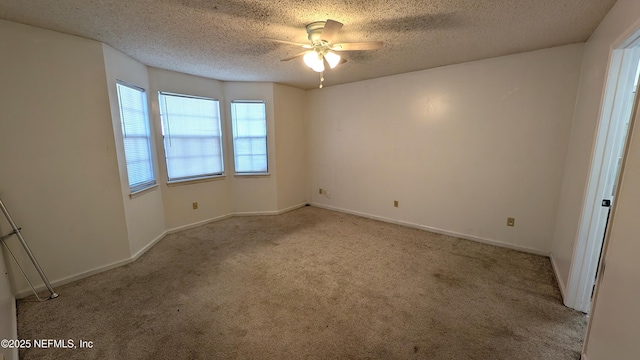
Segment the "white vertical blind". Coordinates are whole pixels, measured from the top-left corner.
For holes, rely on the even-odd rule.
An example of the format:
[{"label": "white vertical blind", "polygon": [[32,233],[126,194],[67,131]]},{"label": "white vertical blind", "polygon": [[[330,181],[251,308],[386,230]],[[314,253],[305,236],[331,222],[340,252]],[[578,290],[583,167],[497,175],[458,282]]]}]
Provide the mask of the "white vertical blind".
[{"label": "white vertical blind", "polygon": [[155,179],[151,154],[150,135],[145,90],[121,83],[116,83],[117,89],[124,146],[129,186],[132,193],[146,188],[155,185]]},{"label": "white vertical blind", "polygon": [[166,93],[159,93],[160,109],[163,128],[165,154],[169,181],[183,180],[223,174],[224,170],[223,165],[219,104],[218,100]]},{"label": "white vertical blind", "polygon": [[267,141],[266,114],[265,102],[260,101],[233,101],[231,102],[235,168],[235,173],[268,173]]}]

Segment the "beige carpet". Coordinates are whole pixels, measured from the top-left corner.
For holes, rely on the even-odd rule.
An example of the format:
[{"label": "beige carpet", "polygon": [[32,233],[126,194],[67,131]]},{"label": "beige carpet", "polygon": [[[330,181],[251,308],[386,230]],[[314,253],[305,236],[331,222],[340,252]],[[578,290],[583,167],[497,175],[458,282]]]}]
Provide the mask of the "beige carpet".
[{"label": "beige carpet", "polygon": [[579,359],[586,319],[584,315],[564,307],[547,258],[306,206],[280,216],[236,217],[167,236],[137,262],[57,288],[60,298],[39,304],[32,297],[18,302],[19,337],[25,339],[73,339],[77,346],[80,339],[94,341],[93,349],[30,349],[19,352],[24,359],[457,359]]}]

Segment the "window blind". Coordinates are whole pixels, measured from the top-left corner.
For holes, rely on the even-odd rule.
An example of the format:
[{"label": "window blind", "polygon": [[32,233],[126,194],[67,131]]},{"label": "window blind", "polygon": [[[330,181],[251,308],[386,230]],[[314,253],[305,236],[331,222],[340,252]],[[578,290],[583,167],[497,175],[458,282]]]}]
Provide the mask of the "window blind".
[{"label": "window blind", "polygon": [[238,173],[268,173],[267,141],[266,112],[266,107],[264,101],[231,101],[233,135],[235,172]]},{"label": "window blind", "polygon": [[116,83],[120,112],[120,116],[129,186],[132,193],[145,189],[156,184],[151,153],[149,125],[145,90],[121,83]]},{"label": "window blind", "polygon": [[219,104],[218,100],[175,94],[159,93],[160,108],[163,130],[165,153],[169,181],[177,181],[209,176],[219,175],[224,172],[223,164]]}]

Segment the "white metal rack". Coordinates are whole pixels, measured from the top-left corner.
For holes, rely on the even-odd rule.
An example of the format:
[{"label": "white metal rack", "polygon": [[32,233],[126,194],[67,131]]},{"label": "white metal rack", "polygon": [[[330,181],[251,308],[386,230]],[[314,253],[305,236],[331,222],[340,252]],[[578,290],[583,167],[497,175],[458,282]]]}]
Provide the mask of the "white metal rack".
[{"label": "white metal rack", "polygon": [[0,200],[0,208],[12,228],[12,232],[1,237],[0,240],[7,250],[8,250],[16,264],[20,270],[36,296],[39,300],[43,301],[38,295],[34,287],[20,264],[11,250],[4,240],[12,236],[16,235],[44,283],[50,294],[49,298],[45,300],[57,298],[58,294],[55,292],[46,276],[29,247],[27,243],[21,234],[20,229],[15,223],[1,199]]}]

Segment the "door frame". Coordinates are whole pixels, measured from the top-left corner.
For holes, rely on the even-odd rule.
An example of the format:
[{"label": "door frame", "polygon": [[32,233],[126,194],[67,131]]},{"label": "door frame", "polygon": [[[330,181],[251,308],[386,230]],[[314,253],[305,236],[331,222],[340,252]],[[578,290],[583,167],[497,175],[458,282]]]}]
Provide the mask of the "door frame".
[{"label": "door frame", "polygon": [[623,132],[624,121],[618,121],[623,116],[631,116],[633,108],[632,95],[633,84],[640,59],[640,26],[635,25],[634,30],[622,37],[610,51],[609,63],[599,122],[591,160],[588,181],[574,249],[564,302],[566,306],[586,313],[590,310],[591,298],[607,223],[605,214],[610,209],[601,206],[601,201],[611,189],[613,182],[619,182],[615,175],[619,148],[625,148],[628,135]]}]

